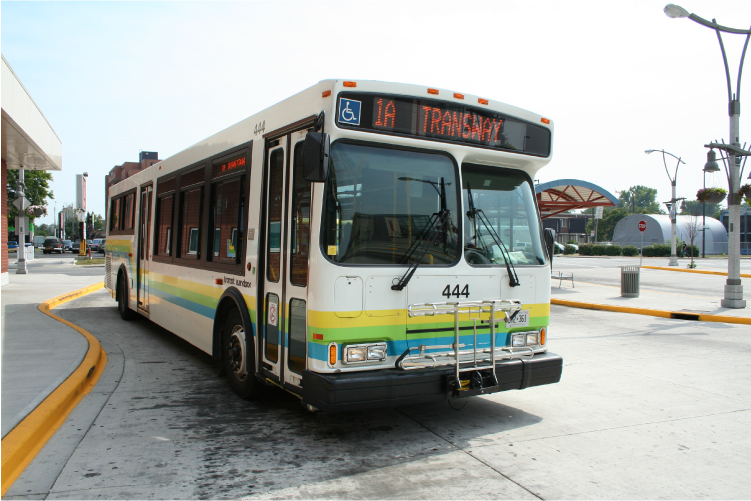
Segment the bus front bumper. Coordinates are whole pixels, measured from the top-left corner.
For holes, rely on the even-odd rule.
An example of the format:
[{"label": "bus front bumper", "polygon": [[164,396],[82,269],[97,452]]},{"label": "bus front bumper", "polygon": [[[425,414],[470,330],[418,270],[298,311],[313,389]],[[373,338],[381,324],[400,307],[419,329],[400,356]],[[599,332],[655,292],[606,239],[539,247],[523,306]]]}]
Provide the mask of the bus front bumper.
[{"label": "bus front bumper", "polygon": [[[406,371],[397,369],[385,369],[370,371],[320,374],[306,370],[303,374],[303,402],[325,412],[339,412],[410,405],[440,401],[452,398],[449,380],[453,377],[454,371],[453,367],[442,367],[435,369],[426,369]],[[496,375],[499,383],[497,391],[505,391],[555,383],[560,381],[562,370],[562,359],[559,355],[551,353],[542,353],[528,359],[500,361],[496,365]]]}]

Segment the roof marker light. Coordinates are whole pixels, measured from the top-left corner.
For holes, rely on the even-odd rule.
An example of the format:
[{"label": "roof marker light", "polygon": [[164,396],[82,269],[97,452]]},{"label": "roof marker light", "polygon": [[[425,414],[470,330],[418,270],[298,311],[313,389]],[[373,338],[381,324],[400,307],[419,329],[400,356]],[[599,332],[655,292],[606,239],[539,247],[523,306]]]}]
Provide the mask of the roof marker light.
[{"label": "roof marker light", "polygon": [[357,85],[357,83],[353,81],[344,81],[343,84],[344,87],[356,87]]},{"label": "roof marker light", "polygon": [[329,90],[327,90],[322,93],[322,98],[325,98],[330,96],[331,95],[331,91]]},{"label": "roof marker light", "polygon": [[439,93],[438,89],[428,88],[427,91],[429,94],[438,95]]},{"label": "roof marker light", "polygon": [[488,99],[478,98],[478,102],[479,104],[488,105],[489,103]]},{"label": "roof marker light", "polygon": [[550,124],[550,120],[546,118],[541,118],[541,122],[546,124]]},{"label": "roof marker light", "polygon": [[458,93],[454,93],[454,98],[458,99],[462,99],[463,100],[465,96],[462,94]]}]

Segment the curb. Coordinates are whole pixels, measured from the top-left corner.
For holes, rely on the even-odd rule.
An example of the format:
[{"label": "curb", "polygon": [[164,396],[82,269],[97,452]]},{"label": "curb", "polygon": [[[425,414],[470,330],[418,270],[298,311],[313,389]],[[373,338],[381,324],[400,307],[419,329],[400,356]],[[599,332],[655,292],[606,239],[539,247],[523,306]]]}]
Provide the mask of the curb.
[{"label": "curb", "polygon": [[106,365],[107,357],[98,340],[91,334],[82,328],[50,312],[54,308],[64,303],[95,291],[104,287],[104,282],[62,295],[39,304],[38,309],[43,313],[67,325],[80,333],[87,339],[89,346],[87,353],[77,369],[24,419],[2,439],[1,495],[5,495],[7,491],[65,420],[71,411],[96,384]]},{"label": "curb", "polygon": [[588,303],[551,298],[551,304],[586,309],[608,311],[676,319],[703,321],[708,322],[730,323],[751,325],[751,318],[719,315],[711,315],[687,312],[683,311],[678,312],[674,311],[661,310],[618,306],[593,303]]},{"label": "curb", "polygon": [[[727,272],[711,271],[691,269],[671,268],[667,267],[647,266],[643,266],[640,268],[668,271],[690,273],[708,274],[713,275],[727,276]],[[751,274],[740,274],[740,277],[747,278],[751,278]]]}]

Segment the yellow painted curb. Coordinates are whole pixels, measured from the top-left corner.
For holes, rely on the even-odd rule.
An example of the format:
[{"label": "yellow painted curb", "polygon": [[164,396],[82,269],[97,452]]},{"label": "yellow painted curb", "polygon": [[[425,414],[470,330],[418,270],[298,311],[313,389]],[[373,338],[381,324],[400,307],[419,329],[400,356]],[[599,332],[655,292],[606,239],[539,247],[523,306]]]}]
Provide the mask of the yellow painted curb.
[{"label": "yellow painted curb", "polygon": [[[727,276],[727,272],[715,271],[700,270],[694,269],[672,268],[668,267],[646,266],[642,266],[642,268],[649,269],[690,273],[709,274],[714,275]],[[751,278],[751,274],[740,274],[741,277],[746,278]]]},{"label": "yellow painted curb", "polygon": [[696,315],[698,321],[727,323],[744,324],[751,325],[751,318],[720,315],[713,315],[693,313],[686,311],[679,311],[681,312],[642,308],[638,308],[573,301],[551,298],[551,304],[566,306],[585,309],[609,311],[645,315],[666,318],[684,318],[688,315]]},{"label": "yellow painted curb", "polygon": [[4,438],[1,443],[2,452],[1,495],[5,495],[7,491],[55,432],[64,422],[70,412],[96,384],[106,365],[107,357],[98,340],[84,329],[51,313],[50,310],[61,304],[103,288],[104,282],[97,284],[57,297],[39,304],[38,309],[49,316],[69,326],[83,335],[89,343],[89,348],[82,362],[75,371]]}]

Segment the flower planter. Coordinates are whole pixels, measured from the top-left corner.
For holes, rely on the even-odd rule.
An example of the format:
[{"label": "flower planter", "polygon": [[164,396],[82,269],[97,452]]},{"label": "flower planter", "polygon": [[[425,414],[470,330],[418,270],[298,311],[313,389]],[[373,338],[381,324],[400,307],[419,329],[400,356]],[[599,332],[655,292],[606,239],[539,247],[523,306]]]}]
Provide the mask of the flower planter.
[{"label": "flower planter", "polygon": [[34,216],[36,217],[40,217],[44,215],[45,213],[44,209],[36,209],[32,211]]},{"label": "flower planter", "polygon": [[744,195],[747,200],[751,200],[751,185],[747,184],[741,187],[739,191],[739,195],[740,197],[744,197]]},{"label": "flower planter", "polygon": [[713,194],[709,194],[705,200],[706,203],[713,204],[718,204],[722,202],[726,197],[726,194],[720,193],[711,193]]}]

